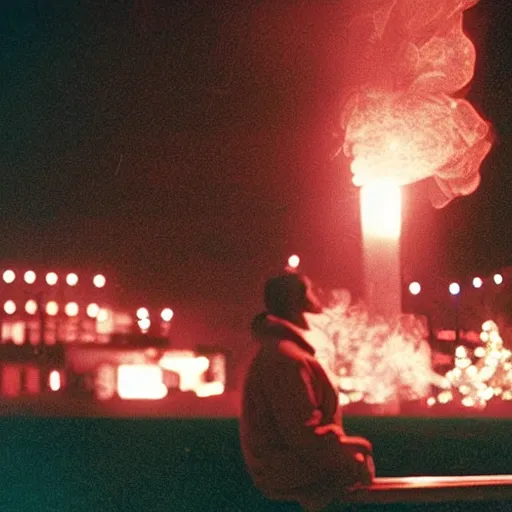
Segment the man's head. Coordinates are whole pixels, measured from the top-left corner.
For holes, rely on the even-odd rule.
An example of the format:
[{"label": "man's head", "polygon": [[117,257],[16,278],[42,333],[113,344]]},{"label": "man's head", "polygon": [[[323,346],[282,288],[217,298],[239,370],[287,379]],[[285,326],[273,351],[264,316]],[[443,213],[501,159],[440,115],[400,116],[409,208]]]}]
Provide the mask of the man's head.
[{"label": "man's head", "polygon": [[295,273],[282,275],[268,279],[265,285],[264,292],[264,298],[266,309],[270,314],[287,319],[293,319],[301,315],[306,312],[317,313],[322,313],[322,307],[319,300],[313,291],[310,280],[306,277]]}]

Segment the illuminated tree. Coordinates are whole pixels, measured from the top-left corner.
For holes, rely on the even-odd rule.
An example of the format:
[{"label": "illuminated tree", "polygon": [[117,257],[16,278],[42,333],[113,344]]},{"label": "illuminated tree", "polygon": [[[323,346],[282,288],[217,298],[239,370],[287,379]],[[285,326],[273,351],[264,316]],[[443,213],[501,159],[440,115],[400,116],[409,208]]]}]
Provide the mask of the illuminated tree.
[{"label": "illuminated tree", "polygon": [[500,398],[507,401],[512,400],[512,352],[504,347],[497,324],[489,320],[483,323],[480,338],[485,345],[477,347],[471,352],[463,346],[456,347],[454,368],[446,373],[446,389],[442,390],[436,397],[431,397],[428,402],[431,406],[437,403],[444,404],[458,399],[465,407],[475,407],[481,409],[485,408],[488,402]]}]

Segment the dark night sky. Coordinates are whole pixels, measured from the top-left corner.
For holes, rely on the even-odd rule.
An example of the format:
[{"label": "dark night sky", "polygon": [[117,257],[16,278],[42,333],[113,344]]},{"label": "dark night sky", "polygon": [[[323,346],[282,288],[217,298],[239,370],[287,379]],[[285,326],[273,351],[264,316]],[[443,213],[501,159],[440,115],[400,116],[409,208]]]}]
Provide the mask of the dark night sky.
[{"label": "dark night sky", "polygon": [[[344,161],[330,161],[343,74],[339,49],[342,2],[200,2],[68,0],[13,0],[0,3],[0,198],[2,237],[0,258],[64,265],[114,266],[130,298],[172,303],[179,312],[183,337],[213,339],[239,331],[260,304],[259,293],[264,277],[279,269],[291,251],[302,255],[305,270],[323,285],[344,286],[359,292],[361,260],[358,196]],[[432,210],[421,185],[409,188],[404,213],[403,260],[404,276],[426,280],[435,276],[464,276],[512,264],[511,47],[508,1],[483,0],[466,15],[467,28],[478,49],[478,65],[469,97],[496,131],[496,145],[482,168],[482,186],[473,196],[456,201],[442,211]]]}]

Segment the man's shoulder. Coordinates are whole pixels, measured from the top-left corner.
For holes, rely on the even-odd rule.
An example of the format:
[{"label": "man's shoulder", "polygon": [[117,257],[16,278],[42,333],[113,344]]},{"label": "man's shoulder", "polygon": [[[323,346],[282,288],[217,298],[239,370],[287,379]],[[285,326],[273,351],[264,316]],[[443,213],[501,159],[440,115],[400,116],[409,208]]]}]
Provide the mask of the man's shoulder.
[{"label": "man's shoulder", "polygon": [[304,365],[305,364],[312,361],[315,361],[315,359],[310,353],[300,346],[294,341],[289,339],[283,338],[277,342],[276,346],[276,350],[277,358],[284,361],[287,361],[292,364]]}]

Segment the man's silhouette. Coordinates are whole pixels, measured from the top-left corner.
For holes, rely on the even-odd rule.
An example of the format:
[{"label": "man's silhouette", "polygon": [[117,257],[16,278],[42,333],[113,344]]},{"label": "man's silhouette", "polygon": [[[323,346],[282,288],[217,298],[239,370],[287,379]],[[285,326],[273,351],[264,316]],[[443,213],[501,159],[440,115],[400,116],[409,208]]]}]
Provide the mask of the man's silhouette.
[{"label": "man's silhouette", "polygon": [[314,349],[304,338],[309,329],[304,313],[321,313],[322,308],[312,289],[308,279],[296,274],[288,274],[268,279],[264,292],[266,312],[255,316],[251,328],[261,345],[250,366],[245,379],[240,424],[241,445],[248,469],[254,483],[268,498],[281,501],[296,501],[307,511],[320,511],[338,502],[342,503],[344,493],[354,486],[371,483],[374,473],[371,444],[366,439],[346,436],[342,426],[337,392],[316,358]]}]

